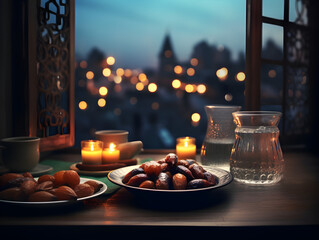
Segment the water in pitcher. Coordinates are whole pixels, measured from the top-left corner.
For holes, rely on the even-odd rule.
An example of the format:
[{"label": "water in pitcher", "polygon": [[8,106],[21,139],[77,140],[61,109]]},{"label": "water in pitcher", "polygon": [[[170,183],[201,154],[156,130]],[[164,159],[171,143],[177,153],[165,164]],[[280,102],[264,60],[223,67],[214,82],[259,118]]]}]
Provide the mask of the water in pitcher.
[{"label": "water in pitcher", "polygon": [[201,163],[204,165],[208,165],[219,168],[229,171],[230,166],[230,162],[231,148],[232,150],[234,140],[230,139],[231,140],[223,140],[209,139],[203,143],[201,150]]}]

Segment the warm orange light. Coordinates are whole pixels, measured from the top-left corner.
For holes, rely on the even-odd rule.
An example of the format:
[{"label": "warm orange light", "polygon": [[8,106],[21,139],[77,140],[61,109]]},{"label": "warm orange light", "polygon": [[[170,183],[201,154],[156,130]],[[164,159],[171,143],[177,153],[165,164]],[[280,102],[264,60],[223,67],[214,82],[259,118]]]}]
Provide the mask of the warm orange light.
[{"label": "warm orange light", "polygon": [[233,97],[232,94],[229,93],[225,95],[225,100],[229,102],[232,101]]},{"label": "warm orange light", "polygon": [[92,71],[88,71],[86,74],[86,78],[90,80],[94,78],[94,73]]},{"label": "warm orange light", "polygon": [[192,121],[195,122],[199,122],[201,117],[199,113],[193,113],[191,116]]},{"label": "warm orange light", "polygon": [[107,95],[108,91],[108,89],[107,88],[103,86],[104,87],[100,87],[99,89],[99,93],[102,97],[103,96]]},{"label": "warm orange light", "polygon": [[178,65],[174,67],[174,72],[177,74],[181,74],[183,72],[183,68],[179,65]]},{"label": "warm orange light", "polygon": [[116,84],[120,84],[122,81],[122,77],[117,75],[116,77],[115,75],[113,80]]},{"label": "warm orange light", "polygon": [[271,70],[268,72],[268,76],[271,78],[275,78],[276,76],[276,71],[275,70]]},{"label": "warm orange light", "polygon": [[148,86],[149,93],[150,92],[156,92],[157,90],[157,85],[154,83],[150,83]]},{"label": "warm orange light", "polygon": [[106,60],[107,64],[110,65],[114,65],[115,63],[115,58],[113,56],[109,56]]},{"label": "warm orange light", "polygon": [[138,77],[141,82],[142,82],[146,81],[147,77],[144,73],[140,73]]},{"label": "warm orange light", "polygon": [[222,81],[226,80],[228,76],[228,69],[224,67],[219,69],[216,71],[216,73],[217,77]]},{"label": "warm orange light", "polygon": [[243,72],[239,72],[239,74],[238,72],[236,76],[237,80],[241,82],[245,80],[245,73]]},{"label": "warm orange light", "polygon": [[201,84],[197,86],[197,92],[201,94],[202,94],[206,92],[206,86],[203,84]]},{"label": "warm orange light", "polygon": [[84,60],[80,62],[80,67],[84,69],[85,67],[86,69],[88,65],[86,61]]},{"label": "warm orange light", "polygon": [[159,103],[157,102],[153,102],[151,107],[152,107],[153,110],[158,110],[159,108]]},{"label": "warm orange light", "polygon": [[125,77],[131,77],[132,75],[132,71],[129,69],[125,69],[124,74]]},{"label": "warm orange light", "polygon": [[181,86],[181,81],[177,79],[176,79],[172,81],[172,84],[173,88],[177,89],[178,88]]},{"label": "warm orange light", "polygon": [[136,85],[136,89],[139,91],[142,91],[144,88],[144,84],[142,82],[138,82]]},{"label": "warm orange light", "polygon": [[81,110],[85,110],[87,107],[87,103],[84,101],[80,101],[78,105]]},{"label": "warm orange light", "polygon": [[98,101],[98,106],[101,107],[105,107],[106,104],[106,100],[102,98],[101,97]]},{"label": "warm orange light", "polygon": [[139,79],[135,76],[132,76],[130,80],[131,84],[135,84],[133,85],[137,84],[138,80]]},{"label": "warm orange light", "polygon": [[111,70],[108,68],[104,68],[102,72],[102,73],[105,77],[109,77],[111,74]]},{"label": "warm orange light", "polygon": [[124,74],[124,69],[123,68],[119,68],[116,70],[116,74],[119,76],[123,76]]},{"label": "warm orange light", "polygon": [[195,71],[194,68],[188,68],[187,70],[187,74],[190,76],[194,76],[195,75]]},{"label": "warm orange light", "polygon": [[190,62],[192,66],[197,66],[198,64],[198,59],[196,58],[192,58]]},{"label": "warm orange light", "polygon": [[185,91],[189,93],[193,92],[194,90],[194,86],[191,84],[187,84],[185,87]]},{"label": "warm orange light", "polygon": [[122,89],[121,85],[118,84],[114,86],[114,91],[118,93],[122,91]]}]

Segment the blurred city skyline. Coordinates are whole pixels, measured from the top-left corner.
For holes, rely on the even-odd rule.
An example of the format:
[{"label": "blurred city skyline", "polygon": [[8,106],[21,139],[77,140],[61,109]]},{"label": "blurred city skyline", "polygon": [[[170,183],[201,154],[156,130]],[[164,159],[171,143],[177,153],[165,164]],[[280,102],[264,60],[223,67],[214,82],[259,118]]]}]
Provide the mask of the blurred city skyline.
[{"label": "blurred city skyline", "polygon": [[170,1],[151,1],[135,0],[133,5],[129,0],[110,1],[92,0],[94,1],[78,0],[76,3],[76,55],[78,59],[85,58],[91,49],[96,47],[107,55],[116,57],[118,66],[125,68],[140,69],[151,68],[156,69],[158,66],[158,55],[161,49],[162,43],[166,34],[170,35],[177,60],[181,62],[190,59],[194,45],[201,41],[205,41],[210,45],[214,45],[230,49],[232,59],[237,59],[240,52],[244,52],[245,46],[245,0],[227,1],[182,1],[178,0]]}]

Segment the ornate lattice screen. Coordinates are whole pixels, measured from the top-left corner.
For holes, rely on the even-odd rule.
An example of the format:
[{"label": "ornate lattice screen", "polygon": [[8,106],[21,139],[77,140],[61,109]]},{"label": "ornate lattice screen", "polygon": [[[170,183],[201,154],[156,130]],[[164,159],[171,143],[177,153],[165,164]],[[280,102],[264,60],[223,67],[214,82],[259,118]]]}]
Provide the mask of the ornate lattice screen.
[{"label": "ornate lattice screen", "polygon": [[70,0],[38,0],[36,1],[28,1],[28,45],[29,67],[28,71],[29,83],[29,135],[41,137],[41,150],[50,150],[72,146],[74,143],[74,55],[74,1]]},{"label": "ornate lattice screen", "polygon": [[[246,84],[246,108],[249,110],[277,110],[283,112],[283,117],[280,125],[281,135],[281,139],[284,144],[295,144],[303,142],[311,132],[311,106],[310,101],[311,95],[310,91],[311,87],[311,82],[309,74],[310,60],[310,48],[309,12],[310,0],[284,0],[272,1],[276,6],[271,7],[278,8],[282,7],[282,17],[272,17],[263,14],[263,0],[247,0],[247,17],[246,70],[247,79]],[[270,33],[276,34],[281,33],[282,45],[277,48],[269,46],[265,51],[263,47],[265,39],[264,33],[266,28],[271,29]],[[270,90],[266,86],[272,86]]]}]

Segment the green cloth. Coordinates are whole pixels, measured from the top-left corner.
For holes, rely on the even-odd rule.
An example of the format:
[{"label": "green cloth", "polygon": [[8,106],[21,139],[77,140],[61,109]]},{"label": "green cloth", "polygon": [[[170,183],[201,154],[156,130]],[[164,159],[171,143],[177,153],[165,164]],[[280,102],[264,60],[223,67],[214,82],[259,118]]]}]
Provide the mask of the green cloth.
[{"label": "green cloth", "polygon": [[[41,164],[46,165],[53,167],[53,171],[52,169],[49,173],[46,173],[52,175],[55,173],[62,170],[69,170],[71,165],[75,163],[73,162],[69,162],[58,160],[51,159],[47,159],[42,161],[41,160]],[[107,176],[99,177],[82,175],[81,173],[80,177],[83,177],[91,179],[100,181],[106,184],[107,186],[107,190],[105,193],[106,195],[111,194],[112,194],[118,190],[121,187],[113,183],[108,180]],[[140,164],[152,160],[150,158],[146,159],[140,160]]]}]

